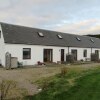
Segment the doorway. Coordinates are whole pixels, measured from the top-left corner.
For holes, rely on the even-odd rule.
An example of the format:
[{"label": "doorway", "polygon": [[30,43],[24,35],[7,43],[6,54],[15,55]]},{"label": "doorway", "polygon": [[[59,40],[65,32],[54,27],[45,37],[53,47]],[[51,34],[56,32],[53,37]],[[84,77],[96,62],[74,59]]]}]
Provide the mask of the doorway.
[{"label": "doorway", "polygon": [[64,62],[64,49],[61,49],[61,62]]},{"label": "doorway", "polygon": [[44,57],[43,60],[44,58],[44,62],[52,62],[53,52],[53,50],[51,49],[44,49],[44,55],[43,53]]}]

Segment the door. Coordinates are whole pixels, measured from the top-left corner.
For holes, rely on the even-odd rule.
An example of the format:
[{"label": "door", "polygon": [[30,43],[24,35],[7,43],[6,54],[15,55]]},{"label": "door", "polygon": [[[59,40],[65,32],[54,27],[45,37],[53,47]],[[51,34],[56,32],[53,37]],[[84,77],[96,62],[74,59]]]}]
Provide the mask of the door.
[{"label": "door", "polygon": [[72,49],[71,52],[71,53],[73,56],[75,61],[77,61],[77,50],[76,49]]},{"label": "door", "polygon": [[61,62],[64,62],[64,49],[61,49]]},{"label": "door", "polygon": [[52,56],[53,50],[51,49],[44,49],[44,59],[43,57],[44,61],[45,62],[52,62]]}]

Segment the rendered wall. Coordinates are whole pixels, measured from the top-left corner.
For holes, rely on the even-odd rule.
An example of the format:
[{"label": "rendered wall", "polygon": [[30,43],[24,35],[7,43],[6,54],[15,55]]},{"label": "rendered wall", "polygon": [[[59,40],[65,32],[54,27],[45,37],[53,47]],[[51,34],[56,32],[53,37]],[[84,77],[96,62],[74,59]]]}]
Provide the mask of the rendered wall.
[{"label": "rendered wall", "polygon": [[2,32],[1,25],[0,26],[1,35],[0,42],[0,63],[3,65],[5,65],[5,47],[4,40]]},{"label": "rendered wall", "polygon": [[[38,60],[39,61],[43,62],[43,50],[46,49],[53,49],[53,62],[61,61],[61,49],[64,49],[65,51],[65,61],[66,59],[66,54],[68,54],[68,47],[60,47],[46,46],[42,46],[36,45],[38,46],[34,45],[28,45],[14,44],[6,44],[5,47],[5,53],[7,52],[11,53],[12,57],[17,57],[19,62],[23,62],[24,65],[32,65],[37,64]],[[69,52],[70,54],[72,49],[77,49],[77,60],[82,60],[80,59],[85,60],[86,58],[90,58],[91,56],[91,52],[93,53],[96,51],[94,50],[99,50],[99,56],[100,54],[100,49],[96,48],[91,50],[91,48],[83,48],[69,47]],[[31,59],[24,60],[23,57],[23,48],[31,48]],[[86,50],[87,50],[87,57],[84,57],[83,55],[83,51]]]},{"label": "rendered wall", "polygon": [[[7,52],[11,53],[11,56],[14,57],[18,57],[18,61],[21,62],[23,62],[24,65],[30,65],[37,64],[38,60],[39,61],[43,62],[43,50],[46,49],[53,49],[53,62],[56,62],[61,60],[61,49],[65,49],[65,55],[68,51],[68,48],[66,47],[60,47],[46,46],[42,46],[36,45],[38,46],[34,45],[28,45],[14,44],[6,44],[5,47],[5,49],[6,47],[5,52]],[[24,60],[23,57],[23,48],[31,48],[31,59]],[[65,56],[66,58],[66,55]]]}]

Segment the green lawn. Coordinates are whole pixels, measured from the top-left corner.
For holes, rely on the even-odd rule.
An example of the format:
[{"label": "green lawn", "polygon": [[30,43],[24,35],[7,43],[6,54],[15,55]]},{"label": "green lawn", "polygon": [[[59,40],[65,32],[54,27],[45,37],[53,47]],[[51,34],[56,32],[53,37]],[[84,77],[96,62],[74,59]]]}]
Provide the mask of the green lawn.
[{"label": "green lawn", "polygon": [[45,89],[41,92],[33,96],[28,96],[27,95],[26,100],[99,100],[100,98],[100,68],[98,67],[94,69],[84,70],[80,71],[80,68],[79,70],[73,69],[64,76],[62,76],[59,74],[55,75],[55,76],[43,79],[38,81],[37,83],[41,86],[43,87],[44,84],[45,88]]}]

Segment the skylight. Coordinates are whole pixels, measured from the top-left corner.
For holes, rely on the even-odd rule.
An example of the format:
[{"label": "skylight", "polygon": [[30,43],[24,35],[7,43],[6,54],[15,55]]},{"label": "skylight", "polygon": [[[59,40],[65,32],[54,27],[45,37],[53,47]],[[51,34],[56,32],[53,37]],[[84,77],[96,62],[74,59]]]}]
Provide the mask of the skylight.
[{"label": "skylight", "polygon": [[57,35],[59,39],[62,39],[62,36],[61,35]]},{"label": "skylight", "polygon": [[94,41],[91,37],[90,40],[90,41],[94,43]]},{"label": "skylight", "polygon": [[79,41],[80,41],[82,40],[78,37],[75,38]]},{"label": "skylight", "polygon": [[44,37],[44,34],[42,32],[38,32],[38,34],[40,37]]}]

